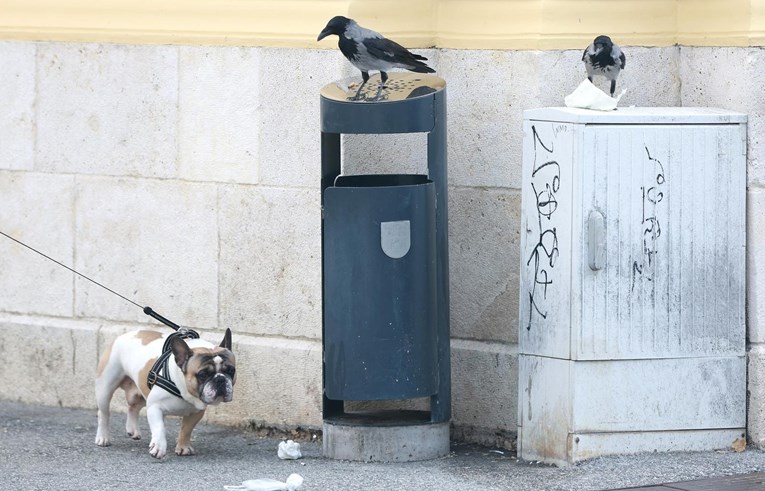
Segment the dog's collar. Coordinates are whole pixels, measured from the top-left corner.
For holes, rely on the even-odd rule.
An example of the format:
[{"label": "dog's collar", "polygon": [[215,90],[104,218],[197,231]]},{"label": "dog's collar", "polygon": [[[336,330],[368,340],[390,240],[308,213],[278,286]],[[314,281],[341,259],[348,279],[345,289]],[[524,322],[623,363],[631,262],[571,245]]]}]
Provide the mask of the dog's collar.
[{"label": "dog's collar", "polygon": [[161,356],[156,361],[149,372],[147,378],[147,384],[150,391],[155,384],[176,397],[182,398],[181,394],[177,386],[170,377],[168,361],[172,353],[171,345],[173,338],[189,339],[195,339],[199,338],[199,334],[193,330],[181,327],[178,331],[169,335],[164,343]]}]

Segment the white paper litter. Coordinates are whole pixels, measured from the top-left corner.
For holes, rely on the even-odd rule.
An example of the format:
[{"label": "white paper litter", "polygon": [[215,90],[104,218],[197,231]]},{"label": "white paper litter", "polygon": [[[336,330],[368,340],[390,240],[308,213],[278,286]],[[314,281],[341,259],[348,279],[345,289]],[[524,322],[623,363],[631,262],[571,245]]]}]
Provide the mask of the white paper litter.
[{"label": "white paper litter", "polygon": [[590,109],[608,111],[616,109],[619,101],[626,91],[626,89],[621,91],[614,99],[593,84],[586,78],[573,92],[564,98],[564,102],[567,107]]},{"label": "white paper litter", "polygon": [[300,444],[291,440],[279,442],[277,454],[280,459],[287,460],[291,460],[300,459],[302,455],[300,448]]},{"label": "white paper litter", "polygon": [[292,473],[287,479],[286,482],[279,481],[274,479],[265,478],[248,480],[242,482],[241,486],[224,486],[224,489],[231,491],[235,490],[258,491],[297,491],[301,489],[304,479],[300,475]]}]

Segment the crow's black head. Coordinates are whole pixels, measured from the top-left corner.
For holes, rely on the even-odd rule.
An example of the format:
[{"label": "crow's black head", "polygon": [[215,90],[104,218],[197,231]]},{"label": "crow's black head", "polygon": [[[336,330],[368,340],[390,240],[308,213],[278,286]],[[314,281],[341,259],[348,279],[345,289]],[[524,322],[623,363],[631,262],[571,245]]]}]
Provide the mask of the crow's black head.
[{"label": "crow's black head", "polygon": [[597,51],[604,50],[607,52],[611,51],[613,45],[612,41],[609,36],[604,35],[600,35],[594,39],[593,43]]},{"label": "crow's black head", "polygon": [[336,35],[341,36],[345,32],[346,28],[352,21],[351,19],[341,16],[335,16],[329,21],[325,27],[318,36],[317,41],[319,41],[324,38],[330,35]]}]

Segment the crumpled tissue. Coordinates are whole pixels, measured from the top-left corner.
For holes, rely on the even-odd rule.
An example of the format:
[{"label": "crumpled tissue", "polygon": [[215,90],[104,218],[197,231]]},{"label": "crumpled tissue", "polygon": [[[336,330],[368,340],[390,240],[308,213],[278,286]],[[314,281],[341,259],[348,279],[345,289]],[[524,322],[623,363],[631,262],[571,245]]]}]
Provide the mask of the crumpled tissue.
[{"label": "crumpled tissue", "polygon": [[291,460],[300,459],[302,455],[300,448],[300,444],[291,440],[279,442],[278,448],[277,455],[280,459],[285,460]]},{"label": "crumpled tissue", "polygon": [[266,478],[243,481],[241,486],[224,486],[225,490],[267,491],[299,491],[302,487],[304,479],[298,474],[293,473],[287,478],[286,482]]},{"label": "crumpled tissue", "polygon": [[623,90],[614,98],[609,96],[593,84],[586,78],[573,92],[564,98],[564,102],[567,107],[590,109],[608,111],[616,109],[619,101],[627,90]]}]

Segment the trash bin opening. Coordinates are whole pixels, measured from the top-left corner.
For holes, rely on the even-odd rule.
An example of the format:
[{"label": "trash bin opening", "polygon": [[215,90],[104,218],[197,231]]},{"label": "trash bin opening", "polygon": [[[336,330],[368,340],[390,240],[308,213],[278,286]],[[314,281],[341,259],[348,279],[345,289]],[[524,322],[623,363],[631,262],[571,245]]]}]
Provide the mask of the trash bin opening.
[{"label": "trash bin opening", "polygon": [[382,187],[397,186],[418,185],[427,184],[432,182],[427,175],[413,174],[380,174],[376,175],[342,175],[337,177],[335,181],[335,187]]}]

